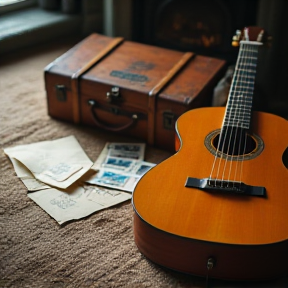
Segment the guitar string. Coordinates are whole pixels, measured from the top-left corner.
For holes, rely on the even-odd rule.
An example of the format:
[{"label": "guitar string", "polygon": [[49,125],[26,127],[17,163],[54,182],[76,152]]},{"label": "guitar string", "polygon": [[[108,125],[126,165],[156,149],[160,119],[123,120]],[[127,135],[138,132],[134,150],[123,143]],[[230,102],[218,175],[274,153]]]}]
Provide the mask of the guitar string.
[{"label": "guitar string", "polygon": [[[243,83],[239,82],[242,86],[242,92],[240,88],[240,90],[241,96],[244,101],[243,106],[244,107],[243,112],[243,127],[241,127],[241,133],[239,141],[238,152],[238,158],[236,162],[236,166],[234,174],[234,179],[238,178],[237,177],[238,164],[239,162],[237,161],[240,161],[240,174],[239,183],[241,183],[242,179],[243,167],[245,151],[246,151],[247,139],[247,133],[246,128],[244,124],[245,116],[245,114],[247,110],[247,102],[246,102],[248,95],[250,96],[248,92],[250,83],[249,80],[248,71],[250,71],[249,67],[248,63],[249,64],[253,63],[253,53],[250,53],[250,51],[254,52],[253,51],[251,43],[247,44],[243,44],[243,48],[247,51],[246,56],[246,60],[244,57],[244,61],[242,69],[243,79]],[[240,153],[243,134],[244,131],[244,142],[243,151],[241,152]],[[248,31],[247,29],[246,32],[246,40],[249,40]],[[251,112],[251,106],[249,111],[248,109],[249,116],[250,118]],[[246,90],[244,87],[246,82],[246,86],[247,84]],[[252,100],[252,95],[250,100]],[[254,72],[253,69],[252,72]],[[246,92],[245,94],[243,93]],[[249,124],[248,127],[249,129]]]},{"label": "guitar string", "polygon": [[[224,120],[228,118],[228,127],[232,126],[232,130],[230,132],[229,140],[227,149],[227,155],[222,174],[221,186],[223,186],[224,174],[226,169],[227,161],[229,157],[229,152],[231,152],[231,139],[234,131],[234,141],[232,141],[233,145],[232,151],[232,155],[231,159],[235,159],[235,154],[237,135],[239,139],[238,151],[235,171],[234,176],[234,182],[237,178],[238,162],[239,160],[242,164],[241,168],[243,167],[244,153],[246,149],[247,143],[247,136],[245,132],[245,136],[243,153],[239,152],[242,145],[243,137],[243,131],[244,127],[241,126],[241,119],[243,126],[245,120],[246,96],[244,95],[245,89],[244,85],[240,86],[242,90],[235,86],[235,81],[238,77],[243,79],[243,83],[247,83],[251,84],[249,78],[254,76],[248,75],[247,71],[243,71],[246,73],[240,73],[239,74],[237,70],[233,78],[232,85],[235,89],[234,93],[238,89],[239,94],[235,97],[229,97],[232,99],[228,104],[233,107],[236,113],[234,115],[234,119],[231,118],[232,110],[231,108],[230,111],[226,110],[226,114]],[[215,186],[219,176],[221,165],[223,158],[223,154],[225,146],[226,142],[228,128],[224,129],[226,125],[222,125],[220,133],[219,140],[216,152],[216,156],[214,160],[209,178],[211,180],[217,159],[217,155],[219,155],[219,150],[221,156],[218,162],[217,176],[215,178]],[[250,49],[255,45],[246,45],[244,44],[240,46],[239,56],[238,60],[243,58],[240,57],[243,53],[244,55],[244,67],[248,66],[245,61],[248,61],[248,63],[253,65],[252,56],[253,58],[253,49]],[[230,166],[228,180],[230,180],[233,162],[230,162]],[[230,125],[232,120],[232,124],[236,124],[235,129],[235,133],[234,130],[234,125]],[[240,176],[239,183],[242,177],[242,172],[240,172]],[[240,124],[235,121],[238,117]],[[237,60],[236,69],[238,65],[239,67],[239,62]],[[222,147],[220,150],[220,143],[222,143]],[[245,107],[241,110],[241,105]],[[225,131],[223,140],[223,130]],[[240,102],[244,99],[244,103]],[[239,155],[243,155],[241,159]],[[241,113],[238,116],[237,113]],[[250,97],[252,95],[247,95]],[[229,112],[227,115],[227,111]]]},{"label": "guitar string", "polygon": [[[238,81],[239,87],[235,87],[235,92],[237,103],[235,108],[239,115],[239,116],[235,113],[239,118],[239,122],[236,126],[235,137],[233,148],[232,158],[230,162],[229,176],[228,179],[230,181],[233,165],[234,163],[234,178],[232,182],[233,184],[234,189],[236,182],[241,182],[241,169],[240,172],[240,176],[237,180],[238,164],[240,160],[241,164],[244,158],[241,159],[241,146],[243,134],[243,129],[242,125],[244,125],[245,118],[246,98],[244,84],[248,78],[244,76],[247,76],[243,73],[240,72],[243,70],[240,70],[239,75],[239,79]],[[239,69],[242,69],[249,66],[249,45],[241,43],[240,45],[243,47],[243,55],[242,62],[240,65]],[[234,155],[237,139],[238,141],[238,149],[237,160]],[[243,145],[245,146],[246,141]],[[234,158],[236,161],[233,161]],[[238,140],[237,138],[238,135]]]},{"label": "guitar string", "polygon": [[[229,153],[231,152],[231,142],[233,142],[233,145],[232,154],[230,158],[230,167],[233,162],[232,160],[234,155],[237,131],[237,123],[234,123],[238,116],[237,113],[239,112],[238,109],[238,94],[237,96],[235,92],[236,91],[231,90],[228,119],[226,119],[227,125],[226,129],[225,127],[225,132],[226,136],[223,141],[222,149],[222,153],[226,152],[225,162],[224,165],[222,174],[221,185],[223,188],[224,179],[227,165],[229,157]],[[241,79],[241,75],[238,70],[239,65],[240,66],[243,57],[243,53],[245,56],[245,49],[244,51],[243,46],[240,42],[239,56],[239,60],[235,68],[235,81],[233,84],[232,89],[234,88],[234,90],[238,87],[236,85]],[[227,148],[225,148],[227,133],[229,133],[229,139],[228,143]],[[230,172],[227,179],[227,186],[229,186],[230,176]],[[233,135],[235,129],[234,139],[233,140]],[[233,126],[236,124],[236,127]],[[223,150],[225,149],[226,151]]]},{"label": "guitar string", "polygon": [[[222,175],[222,183],[224,180],[224,178],[229,158],[230,162],[228,173],[227,182],[227,186],[230,181],[233,183],[233,187],[235,187],[236,176],[234,174],[234,181],[231,181],[230,177],[231,177],[232,166],[235,161],[233,161],[235,156],[235,147],[237,140],[237,135],[239,131],[239,124],[241,127],[241,121],[244,119],[241,119],[241,102],[243,97],[243,93],[241,83],[243,76],[241,73],[241,67],[246,65],[245,61],[246,61],[247,50],[245,49],[245,45],[242,43],[240,43],[240,50],[239,57],[240,59],[238,64],[239,66],[235,68],[236,78],[237,83],[239,87],[235,85],[232,89],[234,88],[234,91],[231,91],[232,100],[230,110],[231,111],[229,120],[228,121],[228,127],[230,135],[229,136],[229,140],[227,149],[227,155],[226,157]],[[232,142],[232,147],[230,146]],[[231,116],[232,113],[232,118]]]},{"label": "guitar string", "polygon": [[[243,83],[248,82],[249,78],[247,72],[245,74],[240,72],[236,70],[235,77],[232,82],[232,86],[235,89],[234,94],[234,98],[232,93],[229,102],[230,110],[225,112],[227,117],[224,117],[226,120],[228,128],[223,125],[221,131],[218,144],[217,151],[217,155],[220,149],[221,156],[218,162],[217,176],[215,178],[215,186],[218,179],[221,168],[221,164],[223,159],[223,155],[224,149],[228,151],[227,154],[222,173],[221,186],[223,186],[226,167],[229,156],[229,152],[231,152],[231,146],[230,148],[233,132],[235,132],[234,137],[231,160],[235,156],[235,148],[237,137],[240,133],[239,139],[239,143],[238,150],[239,151],[243,140],[243,130],[241,126],[235,121],[238,117],[240,124],[243,119],[242,124],[244,123],[245,114],[245,109],[241,109],[241,105],[246,106],[246,97],[244,97],[244,85],[240,86],[240,90],[235,84],[238,80],[238,83],[243,80]],[[241,44],[239,54],[239,61],[236,66],[236,69],[240,64],[240,60],[245,59],[242,66],[246,67],[247,63],[245,61],[251,61],[249,46],[250,48],[255,45],[249,45]],[[242,159],[237,156],[239,161],[242,162],[244,159],[244,153],[246,149],[247,137],[245,132],[245,138],[243,151],[242,156],[243,155]],[[230,180],[231,173],[233,162],[234,161],[230,161],[230,166],[228,180]],[[236,166],[234,176],[234,182],[237,178],[236,174],[237,174],[238,161],[236,161]],[[211,180],[213,172],[215,166],[216,158],[214,158],[214,162],[212,168],[210,178]],[[230,133],[229,138],[227,150],[225,147],[227,137],[227,133]],[[235,109],[234,118],[230,117],[233,111],[231,107]],[[241,114],[241,110],[243,117],[241,118],[237,113]],[[241,180],[242,172],[240,172],[240,176],[239,183]],[[223,134],[223,130],[225,130],[224,137],[222,142]],[[240,94],[236,95],[237,88],[239,93]],[[222,143],[221,149],[219,148],[220,143]],[[243,97],[244,99],[244,103],[241,103]],[[236,124],[235,128],[231,123]],[[231,126],[231,130],[227,129]],[[238,151],[237,155],[241,155]],[[238,104],[240,99],[240,105]],[[248,49],[245,48],[248,47]]]},{"label": "guitar string", "polygon": [[[214,178],[215,180],[214,185],[217,186],[217,182],[220,171],[221,164],[223,156],[223,153],[220,152],[223,151],[224,146],[223,146],[226,140],[227,134],[227,129],[225,129],[225,119],[227,119],[228,115],[231,112],[226,108],[225,114],[224,116],[222,125],[220,131],[217,148],[216,153],[209,178],[212,179],[212,176],[218,159],[218,165],[216,175]],[[231,102],[231,91],[230,89],[228,99],[227,106],[229,106]],[[232,87],[235,83],[236,79],[236,74],[234,73],[232,81]],[[222,143],[221,150],[220,149],[221,141]],[[223,141],[222,141],[223,135],[224,133],[224,137]],[[239,57],[238,56],[237,62],[239,61]],[[220,155],[220,158],[217,156]],[[240,50],[239,53],[241,52]]]},{"label": "guitar string", "polygon": [[[247,83],[252,84],[252,91],[250,91],[251,95],[251,101],[252,101],[252,97],[254,93],[254,89],[256,72],[257,62],[258,54],[258,50],[259,46],[257,46],[262,44],[263,43],[258,43],[258,45],[250,45],[250,52],[251,50],[250,56],[251,58],[250,63],[253,68],[252,73],[253,71],[252,80],[250,74],[249,76],[247,72]],[[245,134],[245,143],[242,154],[242,158],[240,174],[240,181],[241,183],[243,172],[243,170],[244,154],[246,150],[247,140],[247,131]],[[251,104],[250,111],[251,111],[252,107],[252,102]],[[250,112],[250,118],[252,113]],[[255,62],[254,60],[255,58]]]},{"label": "guitar string", "polygon": [[[242,93],[242,98],[244,101],[243,106],[244,104],[243,115],[243,121],[245,118],[245,112],[247,105],[247,99],[248,95],[250,96],[248,92],[248,88],[250,83],[248,74],[248,67],[251,65],[247,65],[253,63],[252,58],[253,53],[250,52],[254,50],[252,49],[253,45],[249,44],[242,44],[246,46],[246,52],[247,50],[246,57],[246,64],[244,60],[244,65],[242,66],[246,67],[243,74]],[[239,146],[238,148],[239,152],[240,152],[239,157],[240,165],[240,176],[238,181],[241,183],[242,179],[243,169],[244,157],[246,149],[247,141],[247,133],[244,129],[246,128],[242,127],[241,132],[241,138],[239,142]],[[243,149],[240,153],[242,138],[242,137],[244,137],[244,142]],[[236,176],[238,168],[238,160],[237,163],[235,170],[234,178],[238,177]],[[246,82],[248,87],[247,86],[246,92],[244,87]]]},{"label": "guitar string", "polygon": [[[239,103],[239,113],[240,125],[241,126],[237,125],[235,134],[239,141],[238,144],[238,152],[236,161],[231,161],[230,164],[230,168],[228,180],[230,181],[230,176],[232,169],[233,163],[235,162],[234,175],[233,187],[235,188],[235,184],[238,182],[241,183],[242,179],[243,172],[243,168],[245,153],[247,146],[247,132],[243,129],[246,129],[245,125],[247,121],[245,118],[245,113],[249,113],[250,117],[252,107],[249,107],[249,101],[252,101],[253,91],[249,90],[251,83],[254,88],[255,73],[256,75],[255,67],[255,63],[253,62],[255,57],[254,53],[257,52],[258,47],[252,44],[243,44],[244,52],[244,61],[242,66],[243,70],[240,70],[240,75],[238,83],[241,85],[238,87],[239,93],[237,96],[237,100]],[[244,137],[244,144],[242,153],[241,150],[241,146]],[[240,172],[238,172],[238,165],[240,161]],[[233,151],[232,156],[234,156],[235,147],[233,147]],[[253,75],[250,75],[252,71]],[[246,83],[247,87],[244,87]],[[248,105],[246,104],[248,100]],[[236,143],[234,141],[234,146]],[[245,72],[243,73],[241,71]],[[249,110],[246,109],[249,108]]]},{"label": "guitar string", "polygon": [[[214,183],[215,187],[217,184],[217,182],[220,171],[221,164],[223,157],[223,152],[221,154],[221,150],[223,151],[224,149],[224,145],[226,140],[227,134],[227,129],[224,129],[225,125],[225,119],[229,119],[228,115],[232,112],[226,108],[226,109],[222,124],[220,131],[217,147],[216,152],[212,166],[211,172],[209,177],[210,183],[211,185],[212,176],[214,172],[214,169],[217,169],[216,175]],[[237,73],[234,73],[232,80],[232,82],[231,87],[235,86],[235,85],[237,78]],[[240,60],[240,56],[242,52],[241,47],[240,45],[239,55],[235,67],[238,67]],[[231,88],[229,92],[227,105],[228,107],[231,103],[231,90],[232,92]],[[224,142],[223,143],[220,151],[220,148],[221,142]],[[216,165],[217,161],[218,159],[218,165]],[[223,141],[222,141],[223,135],[224,137]],[[220,160],[218,156],[218,155],[220,155]],[[217,168],[215,167],[218,166]]]},{"label": "guitar string", "polygon": [[[239,67],[239,63],[241,58],[240,56],[244,53],[244,62],[239,73],[234,73],[232,83],[232,87],[235,86],[235,92],[238,88],[239,93],[236,98],[231,96],[232,94],[232,90],[229,91],[228,104],[235,109],[234,119],[230,118],[233,109],[226,109],[225,114],[220,132],[216,153],[209,178],[210,184],[217,160],[218,158],[218,165],[217,174],[215,178],[215,187],[218,180],[223,188],[224,174],[229,156],[231,139],[233,133],[234,125],[231,125],[232,128],[230,134],[228,146],[226,151],[227,155],[224,167],[221,182],[218,178],[225,147],[228,128],[224,129],[225,125],[225,120],[229,114],[227,123],[229,128],[231,122],[236,125],[233,146],[228,179],[229,182],[230,180],[233,162],[232,160],[234,156],[237,137],[239,138],[238,145],[238,152],[236,162],[236,167],[234,171],[234,181],[239,177],[238,183],[239,181],[241,183],[243,172],[243,165],[245,154],[247,147],[247,132],[243,129],[246,129],[245,124],[245,113],[248,113],[249,118],[251,115],[252,103],[248,103],[251,107],[247,106],[247,100],[252,101],[256,69],[256,63],[255,58],[257,61],[258,45],[263,43],[254,42],[247,45],[247,43],[240,43],[240,48],[239,55],[235,68]],[[238,77],[243,79],[243,83],[239,88],[234,85]],[[238,170],[238,164],[240,161],[240,173]],[[238,118],[240,125],[235,120]],[[233,101],[236,101],[236,105],[233,105]],[[235,116],[239,111],[240,115]],[[241,154],[241,147],[243,147],[243,150]],[[220,159],[216,156],[221,155]],[[242,143],[244,137],[244,146]],[[247,86],[245,90],[245,82]],[[241,110],[241,106],[245,108]],[[249,128],[250,121],[247,126]],[[220,148],[221,142],[222,144],[221,150]],[[236,176],[238,172],[240,176]],[[233,182],[233,188],[234,187],[235,182]],[[251,76],[251,69],[253,74]],[[242,69],[243,67],[248,69]],[[224,133],[224,139],[222,140]],[[244,94],[245,91],[247,95]]]}]

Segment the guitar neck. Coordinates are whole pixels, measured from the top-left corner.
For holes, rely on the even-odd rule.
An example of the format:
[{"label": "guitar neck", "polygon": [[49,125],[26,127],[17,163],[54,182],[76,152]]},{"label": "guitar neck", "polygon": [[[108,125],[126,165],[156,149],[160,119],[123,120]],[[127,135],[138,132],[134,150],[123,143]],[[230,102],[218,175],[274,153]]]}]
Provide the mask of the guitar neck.
[{"label": "guitar neck", "polygon": [[258,42],[244,41],[240,41],[240,47],[238,57],[232,82],[227,102],[225,115],[224,117],[223,126],[230,127],[237,127],[245,129],[249,129],[251,120],[251,114],[253,99],[254,88],[256,71],[258,55],[258,47],[263,44]]}]

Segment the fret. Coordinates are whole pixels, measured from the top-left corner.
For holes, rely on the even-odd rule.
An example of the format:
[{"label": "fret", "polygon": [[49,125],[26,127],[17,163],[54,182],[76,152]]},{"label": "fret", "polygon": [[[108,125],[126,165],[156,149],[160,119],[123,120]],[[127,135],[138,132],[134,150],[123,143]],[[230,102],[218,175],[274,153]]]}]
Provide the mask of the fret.
[{"label": "fret", "polygon": [[242,59],[248,59],[257,60],[257,57],[255,56],[242,56]]},{"label": "fret", "polygon": [[[243,89],[254,89],[254,83],[248,82],[244,82],[243,85],[240,86],[241,85],[233,85],[231,89],[235,89],[234,88],[237,90],[238,88]],[[250,85],[244,85],[245,84],[252,84]]]},{"label": "fret", "polygon": [[222,125],[231,126],[235,126],[239,127],[248,126],[249,128],[250,119],[248,118],[246,119],[229,119],[225,120],[224,124]]},{"label": "fret", "polygon": [[254,89],[249,89],[251,90],[246,89],[245,91],[242,89],[238,89],[240,90],[234,90],[230,91],[230,97],[237,99],[242,98],[246,98],[242,100],[245,101],[243,100],[248,99],[252,97],[253,97],[254,92],[253,94]]},{"label": "fret", "polygon": [[230,102],[235,101],[231,104],[235,105],[233,104],[241,103],[245,104],[245,105],[250,103],[251,101],[252,103],[253,96],[250,92],[250,94],[244,93],[240,91],[240,92],[235,93],[230,95],[231,99],[232,100],[228,102]]},{"label": "fret", "polygon": [[244,122],[242,123],[247,122],[247,124],[250,120],[249,118],[251,117],[235,117],[237,118],[233,118],[225,119],[225,122],[223,123],[231,123],[238,122],[236,123],[240,122]]},{"label": "fret", "polygon": [[253,98],[253,94],[252,96],[251,91],[249,92],[248,90],[244,91],[243,90],[239,90],[232,93],[232,91],[230,91],[230,96],[232,100],[233,97],[233,101],[240,101],[240,100],[244,102],[246,101],[245,99],[249,100]]},{"label": "fret", "polygon": [[240,122],[234,123],[235,122],[231,123],[224,123],[224,125],[222,126],[233,127],[241,128],[245,129],[249,129],[250,123],[250,121],[246,123],[238,123]]},{"label": "fret", "polygon": [[250,81],[239,80],[237,84],[238,85],[233,85],[232,84],[231,89],[235,90],[236,88],[238,92],[239,91],[245,93],[247,89],[247,92],[255,90],[254,89],[254,83],[253,83]]},{"label": "fret", "polygon": [[251,110],[251,109],[244,108],[246,109],[240,108],[231,108],[229,109],[228,107],[228,113],[230,114],[235,112],[237,113],[239,112],[244,115],[245,114],[250,114]]},{"label": "fret", "polygon": [[[240,105],[242,104],[240,103],[244,103],[242,105],[245,106],[250,105],[248,104],[252,104],[252,100],[253,99],[249,100],[242,99],[240,100],[236,103],[232,103],[232,100],[228,102],[230,103],[227,104],[227,107]],[[235,100],[234,102],[236,102]]]},{"label": "fret", "polygon": [[250,121],[250,117],[249,117],[245,119],[240,118],[242,119],[228,119],[224,121],[224,125],[240,125],[238,126],[243,125],[249,125]]},{"label": "fret", "polygon": [[[247,116],[251,114],[251,110],[247,109],[246,108],[244,112],[242,109],[232,109],[228,111],[228,114],[232,115],[232,114],[236,114],[237,115],[237,118],[240,114],[242,116],[240,117],[245,116],[247,115]],[[234,116],[236,117],[235,115],[232,116],[234,117]],[[237,114],[238,112],[238,116]]]},{"label": "fret", "polygon": [[[248,103],[249,105],[249,100],[251,103],[253,99],[253,95],[248,95],[243,94],[243,90],[241,94],[238,91],[238,94],[232,94],[228,97],[230,97],[230,101],[228,101],[228,106],[229,104],[233,104],[233,105],[238,103],[242,104],[240,103],[246,104]],[[244,97],[242,96],[244,95]]]},{"label": "fret", "polygon": [[252,41],[248,40],[250,41],[245,40],[241,40],[240,44],[241,43],[243,45],[248,45],[252,47],[253,46],[255,47],[263,45],[263,43],[258,41]]},{"label": "fret", "polygon": [[[228,104],[227,109],[240,109],[244,111],[246,110],[249,111],[252,105],[250,106],[250,107],[245,104],[240,104],[236,105],[229,105]],[[252,104],[252,102],[250,103]]]},{"label": "fret", "polygon": [[238,73],[236,74],[235,75],[235,80],[239,81],[237,82],[243,81],[247,81],[245,82],[250,83],[254,85],[255,75],[256,74],[248,74]]},{"label": "fret", "polygon": [[252,49],[254,50],[247,50],[247,49],[245,50],[244,48],[244,51],[242,46],[242,50],[243,50],[240,54],[241,57],[240,60],[247,59],[252,59],[257,60],[257,54],[258,52],[256,48],[256,50]]},{"label": "fret", "polygon": [[244,84],[248,84],[253,86],[254,88],[254,82],[255,78],[253,75],[253,79],[251,76],[251,78],[244,75],[245,76],[237,77],[236,75],[237,84],[232,84],[232,88],[234,86],[238,86],[242,84],[242,83]]},{"label": "fret", "polygon": [[238,91],[236,95],[235,93],[230,95],[231,99],[231,103],[233,101],[237,103],[243,102],[244,103],[249,103],[249,101],[252,101],[252,95],[248,95],[243,91],[239,91],[239,93]]},{"label": "fret", "polygon": [[243,116],[238,115],[240,116],[233,116],[233,118],[228,118],[224,120],[228,122],[237,121],[241,121],[239,120],[244,121],[249,121],[250,119],[249,120],[250,116],[250,112],[247,116],[246,118],[243,114]]},{"label": "fret", "polygon": [[250,121],[250,115],[247,117],[243,117],[239,116],[231,118],[229,118],[225,119],[225,122],[236,122],[243,121],[241,122]]},{"label": "fret", "polygon": [[246,86],[245,91],[244,90],[240,88],[241,89],[234,89],[230,91],[231,97],[235,98],[239,98],[243,96],[245,97],[243,98],[246,98],[253,97],[254,87],[250,89],[249,88],[248,90]]},{"label": "fret", "polygon": [[243,97],[243,93],[242,95],[236,96],[234,96],[230,95],[230,99],[231,98],[229,102],[227,103],[227,107],[234,106],[238,106],[242,105],[246,106],[252,103],[253,102],[253,98],[254,97],[250,96]]},{"label": "fret", "polygon": [[[244,85],[238,86],[239,85],[234,85],[231,89],[231,91],[236,91],[243,92],[245,93],[246,91],[243,91],[243,89],[250,90],[250,89],[254,90],[254,84],[255,83],[248,83],[253,85],[253,86]],[[251,91],[247,91],[249,94],[250,92]]]},{"label": "fret", "polygon": [[225,126],[240,127],[245,129],[249,129],[252,108],[254,89],[256,70],[257,65],[258,45],[250,45],[245,43],[240,45],[239,58],[235,68],[233,80],[231,86],[225,114],[223,122]]},{"label": "fret", "polygon": [[245,73],[256,73],[255,70],[250,69],[249,71],[249,69],[235,68],[235,71],[245,71]]},{"label": "fret", "polygon": [[242,109],[230,109],[226,110],[225,120],[226,118],[229,119],[234,119],[238,118],[237,119],[241,118],[241,119],[245,118],[250,117],[251,113],[252,110],[250,109],[245,109],[245,111]]},{"label": "fret", "polygon": [[243,96],[243,98],[249,97],[253,97],[254,87],[255,86],[251,87],[244,86],[242,87],[243,86],[240,86],[233,88],[230,89],[234,89],[230,91],[231,96],[239,97]]},{"label": "fret", "polygon": [[238,86],[242,84],[247,84],[251,85],[250,84],[254,87],[254,81],[255,77],[252,77],[242,76],[237,78],[236,76],[237,80],[237,84],[232,85],[232,87],[237,85]]},{"label": "fret", "polygon": [[250,62],[248,63],[239,63],[239,69],[241,69],[246,66],[249,68],[255,69],[257,67],[257,63],[256,62],[254,63]]},{"label": "fret", "polygon": [[255,75],[254,71],[253,73],[248,71],[249,72],[240,71],[236,71],[235,78],[239,77],[239,76],[244,78],[248,78],[249,80],[249,78],[253,80],[254,80],[255,76]]},{"label": "fret", "polygon": [[238,125],[249,125],[250,121],[251,120],[247,118],[245,119],[228,119],[224,121],[224,125],[229,125],[229,124],[233,125],[237,124]]},{"label": "fret", "polygon": [[[229,101],[228,105],[227,103],[227,107],[241,105],[241,104],[246,106],[250,104],[252,104],[253,99],[250,96],[250,100],[249,97],[248,97],[244,99],[241,98],[243,98],[242,94],[241,96],[229,96],[231,97],[231,101]],[[232,102],[233,101],[235,102]]]},{"label": "fret", "polygon": [[244,92],[244,90],[240,88],[241,89],[234,89],[230,91],[231,97],[237,98],[241,98],[239,97],[244,96],[244,98],[253,97],[254,87],[250,89],[248,90],[246,87]]},{"label": "fret", "polygon": [[244,99],[242,99],[242,97],[237,98],[236,96],[234,99],[232,95],[231,101],[228,102],[227,105],[228,108],[232,106],[234,107],[239,106],[243,107],[244,105],[246,108],[248,104],[248,106],[253,103],[253,99],[251,96],[250,98],[248,97]]},{"label": "fret", "polygon": [[256,73],[253,71],[254,72],[248,71],[245,69],[241,69],[243,70],[236,70],[235,73],[235,77],[238,77],[239,75],[242,76],[253,76],[254,76],[254,78]]},{"label": "fret", "polygon": [[257,67],[256,61],[255,63],[251,62],[247,63],[239,63],[240,68],[242,64],[244,67],[244,65],[249,67],[249,66],[253,67]]},{"label": "fret", "polygon": [[243,115],[250,114],[252,109],[251,110],[252,106],[251,106],[249,110],[249,108],[245,109],[241,108],[228,108],[227,111],[226,116],[229,117],[229,115],[235,114],[235,117],[241,115]]},{"label": "fret", "polygon": [[258,49],[258,47],[252,47],[248,45],[242,45],[242,49],[241,50],[242,54],[245,53],[247,54],[247,51],[251,56],[251,54],[256,53],[257,53]]},{"label": "fret", "polygon": [[[228,109],[227,112],[228,115],[233,115],[232,114],[236,117],[240,116],[239,115],[243,116],[244,115],[250,114],[251,113],[251,109],[246,109],[238,108],[240,109],[234,108],[236,109]],[[228,117],[230,116],[226,116]]]}]

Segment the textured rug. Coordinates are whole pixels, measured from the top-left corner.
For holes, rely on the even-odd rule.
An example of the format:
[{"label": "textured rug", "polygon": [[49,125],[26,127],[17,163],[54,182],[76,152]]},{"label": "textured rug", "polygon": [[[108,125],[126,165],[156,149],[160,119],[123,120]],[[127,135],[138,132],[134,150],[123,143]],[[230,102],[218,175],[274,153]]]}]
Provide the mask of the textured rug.
[{"label": "textured rug", "polygon": [[[21,181],[17,178],[11,163],[3,152],[3,148],[11,146],[61,138],[73,134],[92,161],[96,160],[107,141],[114,142],[134,142],[132,138],[122,137],[95,129],[77,126],[52,119],[47,115],[47,111],[43,72],[45,66],[68,50],[75,42],[69,41],[65,43],[60,43],[46,47],[39,47],[19,53],[1,56],[0,79],[0,139],[1,147],[0,162],[1,166],[0,183],[0,287],[187,287],[206,287],[205,279],[180,274],[160,267],[150,262],[140,254],[134,243],[132,219],[133,211],[130,201],[96,213],[83,219],[61,226],[36,204],[27,197],[27,190]],[[211,280],[209,287],[288,287],[288,283],[286,277],[271,282],[257,283],[236,283]],[[145,160],[157,163],[168,157],[170,153],[151,147],[147,147]]]}]

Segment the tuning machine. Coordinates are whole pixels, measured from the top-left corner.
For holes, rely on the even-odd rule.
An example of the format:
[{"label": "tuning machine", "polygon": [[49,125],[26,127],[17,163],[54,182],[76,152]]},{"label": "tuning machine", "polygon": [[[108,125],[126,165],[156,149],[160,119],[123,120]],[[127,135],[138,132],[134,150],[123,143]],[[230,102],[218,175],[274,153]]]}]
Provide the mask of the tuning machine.
[{"label": "tuning machine", "polygon": [[240,43],[242,33],[241,30],[237,30],[235,35],[233,36],[232,41],[232,46],[234,47],[238,47],[239,45],[239,41]]}]

